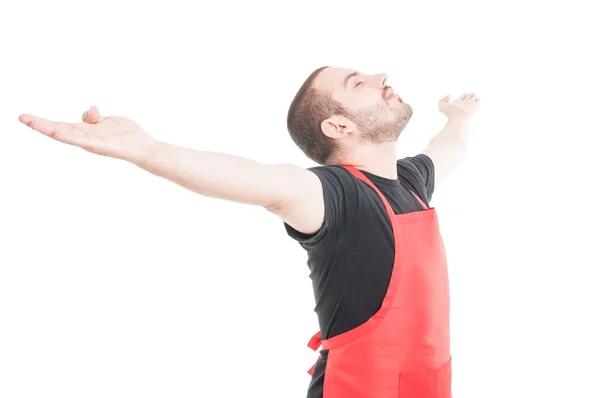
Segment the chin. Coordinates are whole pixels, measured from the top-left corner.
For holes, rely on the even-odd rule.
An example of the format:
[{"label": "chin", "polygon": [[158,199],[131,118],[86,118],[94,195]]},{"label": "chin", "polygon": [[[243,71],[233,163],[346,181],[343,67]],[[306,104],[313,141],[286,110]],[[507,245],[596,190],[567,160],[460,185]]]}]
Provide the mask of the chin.
[{"label": "chin", "polygon": [[410,116],[412,116],[413,111],[411,106],[409,104],[402,102],[400,104],[399,102],[399,107],[402,111],[403,113],[408,114],[408,118],[410,118]]}]

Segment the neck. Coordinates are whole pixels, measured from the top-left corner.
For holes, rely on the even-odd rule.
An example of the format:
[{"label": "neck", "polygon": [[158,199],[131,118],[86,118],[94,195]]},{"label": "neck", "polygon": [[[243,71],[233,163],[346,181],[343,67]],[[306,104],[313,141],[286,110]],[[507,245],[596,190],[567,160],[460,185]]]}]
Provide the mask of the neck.
[{"label": "neck", "polygon": [[341,164],[346,164],[351,165],[362,171],[365,171],[378,176],[394,180],[398,178],[397,167],[396,142],[385,142],[387,143],[368,145],[362,144],[346,154]]}]

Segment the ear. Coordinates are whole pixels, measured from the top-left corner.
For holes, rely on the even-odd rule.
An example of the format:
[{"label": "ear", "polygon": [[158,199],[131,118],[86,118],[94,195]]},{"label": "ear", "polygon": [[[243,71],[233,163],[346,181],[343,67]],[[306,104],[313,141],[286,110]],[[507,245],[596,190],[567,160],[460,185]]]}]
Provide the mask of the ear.
[{"label": "ear", "polygon": [[340,139],[345,137],[350,134],[354,133],[356,130],[356,126],[348,119],[342,116],[337,115],[329,118],[325,120],[321,123],[321,129],[324,134],[328,137],[332,139]]}]

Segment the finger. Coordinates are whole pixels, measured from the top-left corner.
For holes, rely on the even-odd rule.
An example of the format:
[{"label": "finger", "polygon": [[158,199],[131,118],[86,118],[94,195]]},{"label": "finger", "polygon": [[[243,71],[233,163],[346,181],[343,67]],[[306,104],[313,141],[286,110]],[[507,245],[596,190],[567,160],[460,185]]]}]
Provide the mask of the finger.
[{"label": "finger", "polygon": [[100,113],[97,107],[93,106],[91,108],[82,115],[82,120],[83,122],[93,124],[98,122],[104,119],[104,118],[100,116]]},{"label": "finger", "polygon": [[469,100],[473,100],[475,96],[475,95],[472,91],[467,98]]},{"label": "finger", "polygon": [[88,114],[91,119],[93,123],[95,123],[104,119],[105,118],[101,117],[99,109],[95,106],[92,106],[88,112]]},{"label": "finger", "polygon": [[463,94],[459,97],[461,100],[465,100],[467,98],[468,94],[469,93],[465,93]]},{"label": "finger", "polygon": [[446,96],[439,100],[441,101],[438,102],[442,103],[446,103],[449,102],[450,98],[450,95],[448,95]]},{"label": "finger", "polygon": [[88,145],[90,138],[84,131],[71,124],[60,122],[56,122],[41,118],[32,115],[24,114],[19,117],[19,121],[26,125],[32,129],[56,140],[69,144],[83,147]]},{"label": "finger", "polygon": [[37,117],[32,115],[24,114],[19,117],[19,121],[32,129],[37,131],[45,135],[51,136],[55,131],[57,127],[56,123],[49,120]]}]

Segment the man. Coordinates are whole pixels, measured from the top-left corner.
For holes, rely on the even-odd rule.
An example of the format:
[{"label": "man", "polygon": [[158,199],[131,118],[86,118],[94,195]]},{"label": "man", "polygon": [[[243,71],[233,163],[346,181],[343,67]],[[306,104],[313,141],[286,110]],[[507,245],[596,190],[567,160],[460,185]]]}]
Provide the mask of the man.
[{"label": "man", "polygon": [[479,100],[473,93],[463,95],[451,102],[448,95],[439,101],[439,110],[449,117],[446,126],[431,141],[423,154],[398,160],[396,156],[396,141],[412,116],[412,109],[386,83],[386,74],[368,75],[344,68],[322,67],[311,74],[293,99],[288,115],[288,129],[292,139],[306,155],[320,165],[307,170],[287,164],[267,165],[232,155],[188,149],[157,141],[146,133],[134,122],[122,117],[102,117],[95,106],[83,114],[83,123],[73,124],[54,122],[29,115],[21,115],[19,120],[31,128],[62,142],[80,147],[93,153],[121,159],[206,196],[261,206],[282,218],[287,233],[307,250],[320,329],[308,345],[316,350],[322,345],[321,355],[313,368],[308,394],[309,398],[451,398],[451,360],[450,356],[448,278],[445,253],[434,209],[428,206],[434,190],[459,163],[465,154],[470,120],[478,108]]}]

